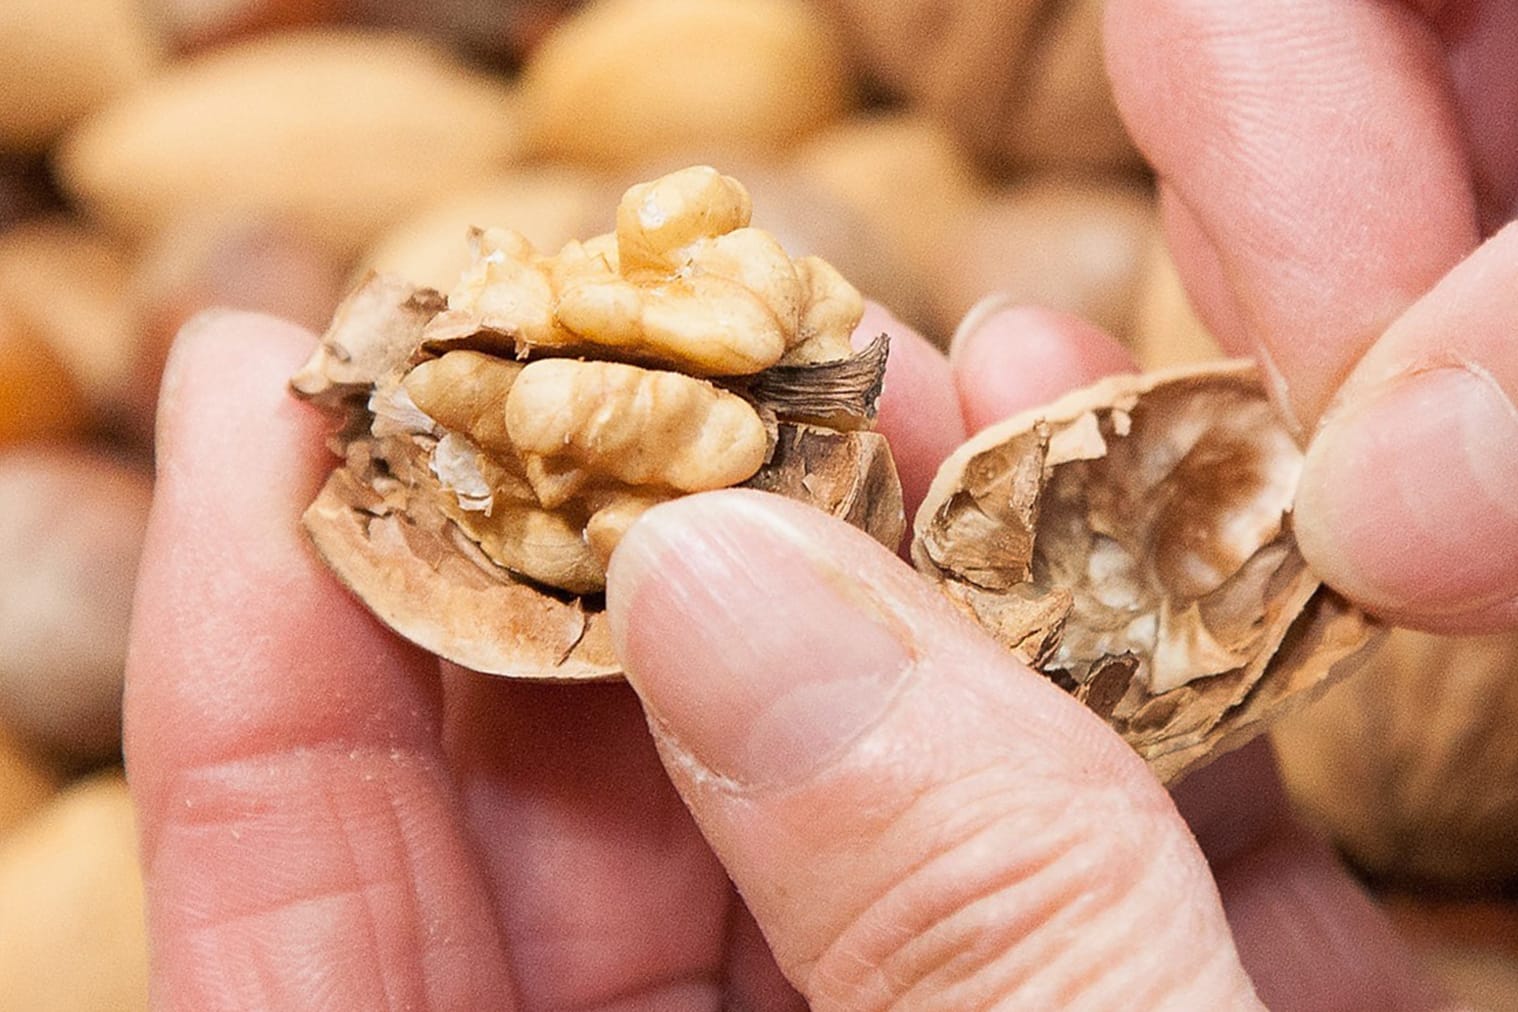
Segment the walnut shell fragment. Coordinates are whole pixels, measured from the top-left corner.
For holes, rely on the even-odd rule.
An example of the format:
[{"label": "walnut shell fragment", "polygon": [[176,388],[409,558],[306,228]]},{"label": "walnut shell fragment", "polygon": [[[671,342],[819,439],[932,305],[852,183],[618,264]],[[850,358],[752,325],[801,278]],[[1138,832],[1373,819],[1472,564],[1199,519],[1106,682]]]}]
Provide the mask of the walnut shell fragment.
[{"label": "walnut shell fragment", "polygon": [[1262,732],[1269,722],[1312,697],[1354,666],[1375,638],[1372,623],[1317,580],[1297,551],[1289,517],[1301,466],[1301,452],[1274,414],[1251,363],[1229,362],[1111,378],[984,430],[956,451],[941,467],[915,520],[912,558],[954,602],[1023,660],[1088,704],[1141,754],[1162,781],[1170,782]]},{"label": "walnut shell fragment", "polygon": [[699,166],[629,190],[618,212],[618,230],[542,255],[521,235],[500,228],[471,234],[475,260],[449,295],[373,274],[341,305],[315,354],[290,382],[294,393],[346,419],[332,446],[343,459],[303,517],[320,556],[353,593],[396,632],[442,657],[481,672],[536,679],[593,679],[619,676],[602,607],[606,565],[619,539],[645,510],[682,494],[745,485],[797,498],[860,527],[894,549],[905,528],[899,481],[885,439],[871,430],[888,351],[885,336],[855,354],[848,341],[863,309],[859,293],[816,257],[792,260],[768,234],[749,226],[749,195],[736,181]]}]

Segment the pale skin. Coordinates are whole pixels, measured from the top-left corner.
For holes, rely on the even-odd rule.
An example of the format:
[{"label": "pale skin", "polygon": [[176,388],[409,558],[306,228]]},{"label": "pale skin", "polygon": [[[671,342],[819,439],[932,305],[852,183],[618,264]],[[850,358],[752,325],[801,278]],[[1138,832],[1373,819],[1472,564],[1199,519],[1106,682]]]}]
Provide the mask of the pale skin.
[{"label": "pale skin", "polygon": [[[613,564],[607,598],[632,686],[534,687],[454,671],[395,639],[339,588],[305,546],[296,519],[325,472],[324,418],[285,395],[284,381],[310,350],[309,333],[264,317],[204,317],[178,341],[161,400],[159,484],[139,591],[127,697],[127,766],[141,813],[157,1005],[162,1008],[745,1009],[926,1007],[1437,1008],[1440,1002],[1371,902],[1284,810],[1267,749],[1252,746],[1193,777],[1170,798],[1110,731],[955,617],[889,553],[816,515],[741,493],[712,493],[654,509],[630,531]],[[1518,269],[1518,232],[1499,232],[1518,190],[1516,93],[1499,69],[1518,65],[1518,32],[1503,2],[1445,5],[1433,24],[1426,4],[1113,0],[1110,51],[1122,103],[1164,182],[1171,232],[1189,282],[1225,338],[1266,348],[1304,433],[1329,406],[1386,381],[1354,366],[1455,347],[1501,390],[1510,381]],[[934,466],[969,430],[1130,363],[1109,337],[1068,316],[1007,307],[962,333],[950,360],[878,314],[861,327],[897,335],[881,423],[896,448],[909,498],[919,497]],[[1425,624],[1496,628],[1511,620],[1512,572],[1464,567],[1455,581],[1415,555],[1391,583],[1376,561],[1329,561]],[[1210,73],[1209,86],[1183,88],[1188,116],[1144,98]],[[1310,102],[1290,84],[1331,74],[1335,102]],[[1317,522],[1329,529],[1346,514],[1320,490]],[[1263,89],[1216,69],[1245,65],[1276,84]],[[1447,25],[1462,12],[1471,19],[1456,41]],[[1514,519],[1497,513],[1478,536]]]}]

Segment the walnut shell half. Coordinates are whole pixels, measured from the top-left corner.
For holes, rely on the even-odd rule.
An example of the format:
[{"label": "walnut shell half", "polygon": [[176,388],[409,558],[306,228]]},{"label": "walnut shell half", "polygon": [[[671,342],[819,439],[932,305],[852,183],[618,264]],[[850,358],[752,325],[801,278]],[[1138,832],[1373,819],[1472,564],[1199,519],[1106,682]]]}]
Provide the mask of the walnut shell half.
[{"label": "walnut shell half", "polygon": [[941,468],[915,520],[912,559],[953,601],[1026,662],[1077,696],[1112,725],[1167,783],[1251,738],[1290,706],[1304,702],[1352,667],[1375,636],[1368,620],[1318,581],[1296,550],[1289,517],[1301,466],[1301,452],[1274,414],[1252,364],[1233,362],[1111,378],[983,431],[955,452]]},{"label": "walnut shell half", "polygon": [[[347,463],[334,471],[302,518],[318,553],[339,579],[392,630],[438,656],[479,672],[538,680],[593,680],[619,677],[622,670],[614,655],[600,598],[561,594],[524,579],[492,561],[440,508],[446,494],[421,451],[403,437],[357,439],[347,445]],[[901,540],[904,525],[900,486],[885,438],[875,432],[837,432],[813,426],[781,423],[774,458],[745,484],[804,501],[862,529],[892,548]]]}]

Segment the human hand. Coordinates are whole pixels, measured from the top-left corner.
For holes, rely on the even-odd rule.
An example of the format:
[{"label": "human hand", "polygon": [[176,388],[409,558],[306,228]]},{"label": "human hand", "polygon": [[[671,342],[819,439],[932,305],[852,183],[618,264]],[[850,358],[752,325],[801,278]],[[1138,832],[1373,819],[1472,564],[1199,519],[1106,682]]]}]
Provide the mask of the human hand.
[{"label": "human hand", "polygon": [[[396,640],[345,594],[309,551],[295,521],[327,467],[320,416],[285,396],[284,380],[309,349],[310,335],[262,317],[208,317],[180,338],[164,388],[157,495],[137,601],[127,700],[127,758],[142,825],[157,1005],[167,1008],[803,1008],[1030,1006],[1251,1007],[1259,995],[1284,1007],[1428,1008],[1433,1004],[1383,921],[1322,848],[1290,824],[1261,749],[1229,757],[1183,784],[1182,815],[1123,743],[1073,700],[1013,661],[873,541],[807,510],[741,492],[692,497],[654,512],[630,534],[613,567],[608,601],[632,684],[651,712],[649,725],[626,686],[530,686],[453,670]],[[1064,316],[1011,309],[981,315],[959,342],[955,367],[893,323],[896,345],[881,422],[898,447],[910,496],[919,496],[932,466],[973,427],[1125,364],[1108,338]]]},{"label": "human hand", "polygon": [[1111,0],[1106,21],[1108,60],[1120,109],[1136,140],[1159,174],[1168,238],[1199,311],[1227,348],[1257,355],[1273,378],[1277,403],[1311,441],[1293,522],[1303,553],[1329,583],[1394,622],[1447,632],[1496,630],[1518,624],[1518,359],[1518,226],[1503,227],[1518,211],[1518,7],[1505,0],[1401,0],[1376,4],[1303,0]]}]

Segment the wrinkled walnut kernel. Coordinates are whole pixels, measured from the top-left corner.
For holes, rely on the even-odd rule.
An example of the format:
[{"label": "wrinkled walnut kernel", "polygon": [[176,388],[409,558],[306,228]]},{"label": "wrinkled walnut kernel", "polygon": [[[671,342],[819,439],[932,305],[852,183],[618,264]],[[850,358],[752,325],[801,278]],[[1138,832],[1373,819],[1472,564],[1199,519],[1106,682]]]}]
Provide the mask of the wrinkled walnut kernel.
[{"label": "wrinkled walnut kernel", "polygon": [[1372,637],[1365,619],[1317,581],[1296,551],[1289,516],[1302,460],[1299,449],[1274,414],[1251,366],[1231,363],[1110,379],[984,431],[954,453],[940,470],[914,522],[913,562],[996,638],[1104,717],[1144,756],[1161,780],[1170,780],[1255,736],[1289,703],[1303,702],[1349,668]]},{"label": "wrinkled walnut kernel", "polygon": [[291,382],[296,393],[349,417],[336,442],[344,460],[306,514],[305,523],[322,557],[364,602],[399,633],[451,660],[480,671],[538,678],[607,678],[618,674],[597,598],[615,545],[641,513],[677,495],[745,484],[802,499],[865,529],[894,549],[904,526],[899,483],[883,438],[870,431],[885,366],[885,337],[854,355],[848,340],[862,313],[862,298],[833,268],[814,258],[792,261],[772,237],[749,226],[749,197],[736,180],[695,167],[631,189],[620,204],[617,231],[541,255],[521,235],[502,229],[472,232],[475,259],[449,296],[373,275],[340,308],[319,350]]}]

